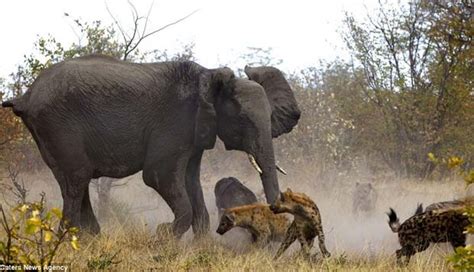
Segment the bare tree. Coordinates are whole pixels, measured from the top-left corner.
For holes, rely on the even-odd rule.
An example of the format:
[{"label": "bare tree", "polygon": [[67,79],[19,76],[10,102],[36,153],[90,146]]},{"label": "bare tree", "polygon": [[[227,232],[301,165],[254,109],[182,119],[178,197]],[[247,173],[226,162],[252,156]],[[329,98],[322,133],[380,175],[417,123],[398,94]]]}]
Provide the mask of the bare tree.
[{"label": "bare tree", "polygon": [[[12,166],[13,165],[8,165],[7,169],[8,175],[7,179],[11,182],[9,183],[3,183],[1,184],[3,188],[1,190],[3,194],[4,199],[8,204],[7,198],[11,198],[13,196],[15,200],[16,204],[21,204],[26,203],[26,199],[29,191],[26,187],[23,179],[19,177],[20,171],[19,169]],[[10,204],[9,204],[9,206],[15,206]]]},{"label": "bare tree", "polygon": [[391,6],[386,2],[379,0],[379,7],[376,13],[368,14],[365,21],[359,21],[347,14],[345,22],[347,27],[345,39],[355,58],[362,66],[368,87],[366,91],[366,98],[376,106],[385,120],[387,136],[394,145],[390,148],[380,145],[379,150],[381,157],[401,175],[422,177],[434,170],[426,158],[428,152],[438,153],[447,131],[447,118],[458,118],[461,98],[466,97],[464,89],[467,84],[463,80],[465,71],[469,71],[467,58],[472,42],[472,23],[469,23],[473,12],[469,5],[463,2],[450,3],[441,1],[414,0],[405,5]]},{"label": "bare tree", "polygon": [[113,20],[119,31],[123,39],[124,49],[122,60],[128,60],[131,53],[138,48],[139,45],[147,38],[164,30],[185,20],[195,14],[198,10],[192,12],[183,17],[165,25],[150,31],[148,29],[149,17],[153,7],[154,1],[150,6],[150,7],[146,16],[140,16],[136,8],[132,2],[128,0],[128,3],[130,6],[132,14],[133,28],[131,32],[127,32],[122,26],[111,11],[109,7],[106,2],[106,8],[109,14]]}]

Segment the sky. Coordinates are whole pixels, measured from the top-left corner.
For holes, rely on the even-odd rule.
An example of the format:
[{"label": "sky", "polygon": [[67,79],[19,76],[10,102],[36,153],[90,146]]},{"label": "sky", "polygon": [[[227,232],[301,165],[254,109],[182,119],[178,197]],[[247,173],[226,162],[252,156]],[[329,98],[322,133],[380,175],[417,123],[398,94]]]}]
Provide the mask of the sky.
[{"label": "sky", "polygon": [[[337,57],[346,58],[348,54],[341,37],[340,32],[345,11],[351,12],[357,17],[363,17],[377,5],[377,0],[259,0],[243,0],[237,1],[219,0],[131,0],[141,15],[146,15],[153,3],[147,28],[151,31],[178,19],[196,10],[199,10],[186,20],[163,31],[145,40],[140,47],[141,52],[156,49],[177,52],[186,44],[195,43],[194,50],[198,63],[210,68],[222,65],[234,66],[243,64],[237,62],[238,57],[247,52],[248,47],[272,48],[273,56],[284,61],[278,66],[285,71],[297,71],[305,67],[317,65],[320,60],[330,60]],[[38,37],[50,34],[64,45],[68,45],[78,41],[71,18],[79,18],[85,21],[101,20],[107,25],[112,24],[113,20],[107,11],[106,5],[125,28],[132,28],[132,19],[130,6],[126,0],[83,0],[79,1],[59,0],[17,0],[13,1],[0,1],[0,36],[3,41],[0,45],[0,77],[6,78],[23,59],[23,55],[29,55],[33,50],[34,43]],[[70,17],[66,17],[63,13],[68,13]]]}]

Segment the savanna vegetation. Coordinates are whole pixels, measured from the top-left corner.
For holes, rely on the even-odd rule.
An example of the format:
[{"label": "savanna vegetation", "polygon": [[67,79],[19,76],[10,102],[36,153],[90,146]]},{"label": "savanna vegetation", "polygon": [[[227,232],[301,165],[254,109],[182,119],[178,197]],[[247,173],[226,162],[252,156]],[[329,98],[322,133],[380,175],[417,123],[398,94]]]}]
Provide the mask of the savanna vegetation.
[{"label": "savanna vegetation", "polygon": [[[289,171],[289,176],[281,179],[283,185],[307,192],[320,191],[312,195],[318,204],[332,193],[332,199],[320,207],[324,216],[335,219],[334,208],[342,214],[351,209],[338,206],[347,202],[354,179],[374,182],[385,197],[378,210],[380,224],[387,228],[383,212],[397,201],[411,201],[414,210],[417,200],[407,196],[409,192],[422,192],[427,200],[435,201],[449,200],[455,194],[464,195],[464,179],[468,185],[474,181],[474,92],[473,7],[471,1],[440,1],[412,0],[405,3],[392,4],[381,1],[378,8],[362,19],[346,13],[341,34],[351,58],[321,61],[300,71],[286,71],[302,113],[300,121],[293,131],[274,140],[278,163]],[[21,176],[43,173],[45,167],[30,135],[19,119],[10,110],[0,109],[0,173],[3,198],[0,256],[4,262],[16,260],[33,263],[51,260],[56,256],[82,270],[155,268],[169,270],[338,270],[385,271],[395,269],[393,252],[363,248],[352,254],[340,247],[331,259],[309,262],[299,257],[271,261],[274,251],[257,249],[250,246],[238,249],[212,239],[176,241],[167,237],[154,235],[147,224],[133,219],[138,217],[130,207],[104,195],[112,215],[104,235],[83,239],[76,244],[75,230],[53,228],[62,214],[45,208],[42,200],[35,203],[36,195],[30,192],[35,182],[23,183]],[[134,62],[174,60],[196,60],[192,44],[185,45],[179,53],[173,55],[163,47],[151,52],[140,52],[140,42],[164,28],[148,29],[144,18],[131,6],[133,13],[132,32],[125,32],[120,24],[104,25],[101,21],[85,22],[67,14],[79,36],[79,43],[63,44],[52,35],[38,38],[33,52],[24,56],[24,61],[9,77],[1,80],[1,99],[22,95],[42,69],[63,60],[92,53],[101,53]],[[211,189],[224,170],[231,168],[245,179],[252,180],[251,169],[243,155],[226,152],[219,142],[217,148],[206,152],[201,181]],[[413,261],[406,271],[443,271],[453,268],[467,271],[474,268],[473,247],[468,245],[446,260],[451,251],[436,250]],[[284,61],[272,57],[271,48],[249,48],[247,53],[237,57],[252,65],[277,65]],[[5,242],[14,237],[20,242],[16,255],[5,257]],[[109,181],[104,185],[96,184],[96,193],[109,194],[112,186],[123,187],[129,184]],[[58,244],[52,256],[48,248],[43,255],[28,255],[28,250]],[[7,232],[14,217],[19,223],[21,236]],[[474,213],[471,207],[467,212],[474,223]],[[365,221],[349,221],[363,226]],[[338,239],[345,240],[348,236],[341,235]],[[170,27],[184,18],[165,26]],[[248,187],[260,188],[255,184]]]}]

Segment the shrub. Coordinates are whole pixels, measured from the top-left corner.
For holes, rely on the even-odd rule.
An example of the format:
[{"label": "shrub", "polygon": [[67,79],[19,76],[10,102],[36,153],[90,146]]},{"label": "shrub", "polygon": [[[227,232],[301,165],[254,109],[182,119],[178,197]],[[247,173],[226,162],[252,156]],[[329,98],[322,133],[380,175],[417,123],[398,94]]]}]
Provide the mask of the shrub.
[{"label": "shrub", "polygon": [[[447,259],[452,265],[454,270],[463,271],[474,271],[474,245],[469,244],[464,247],[459,247],[455,250],[455,254],[454,254]],[[469,206],[465,208],[465,213],[469,218],[471,224],[467,228],[465,232],[469,234],[474,234],[474,207]],[[460,173],[463,177],[466,183],[466,187],[467,187],[474,183],[474,169],[464,171],[460,169]],[[448,159],[448,167],[453,168],[457,168],[464,162],[459,158],[453,157]],[[472,201],[468,201],[469,205],[472,204]]]},{"label": "shrub", "polygon": [[77,236],[78,228],[74,227],[68,227],[66,222],[63,221],[62,212],[57,208],[53,208],[48,211],[45,207],[45,199],[43,194],[39,202],[29,202],[20,204],[12,209],[11,213],[7,213],[0,204],[1,226],[4,233],[0,242],[0,262],[7,264],[23,264],[39,266],[43,268],[52,264],[56,257],[59,249],[63,244],[69,242],[71,247],[75,250],[79,250],[79,245]]}]

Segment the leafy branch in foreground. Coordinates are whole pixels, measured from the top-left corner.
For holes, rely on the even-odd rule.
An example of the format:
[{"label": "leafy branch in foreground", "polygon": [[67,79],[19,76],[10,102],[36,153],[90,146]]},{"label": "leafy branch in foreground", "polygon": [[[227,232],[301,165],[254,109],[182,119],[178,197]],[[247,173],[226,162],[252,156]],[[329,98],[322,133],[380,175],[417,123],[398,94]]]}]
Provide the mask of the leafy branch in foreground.
[{"label": "leafy branch in foreground", "polygon": [[[456,248],[455,252],[452,256],[448,257],[448,261],[451,263],[454,270],[463,271],[474,271],[474,245],[469,244],[464,247],[460,247]],[[470,224],[465,231],[469,234],[474,234],[474,207],[467,207],[465,213],[469,218]]]},{"label": "leafy branch in foreground", "polygon": [[0,263],[7,263],[35,265],[41,266],[41,270],[45,266],[51,265],[55,259],[58,251],[61,246],[69,241],[71,247],[75,250],[79,249],[78,239],[76,235],[80,229],[73,227],[67,227],[67,223],[61,224],[63,217],[62,212],[57,208],[53,208],[48,211],[45,207],[45,199],[43,193],[39,202],[23,203],[13,208],[10,213],[6,212],[4,208],[0,205],[0,220],[2,233],[0,243]]},{"label": "leafy branch in foreground", "polygon": [[[474,271],[474,245],[469,244],[464,247],[460,247],[456,248],[455,252],[452,256],[448,257],[448,261],[451,263],[454,270],[463,271]],[[463,170],[459,167],[464,163],[462,159],[458,157],[450,157],[447,161],[447,165],[449,169],[454,169],[459,168],[459,174],[463,177],[467,187],[474,183],[474,169],[467,170]],[[464,214],[469,218],[470,224],[466,229],[465,232],[469,234],[474,234],[474,208],[472,205],[472,201],[465,201],[469,204],[464,209]],[[429,155],[431,159],[432,156]]]}]

